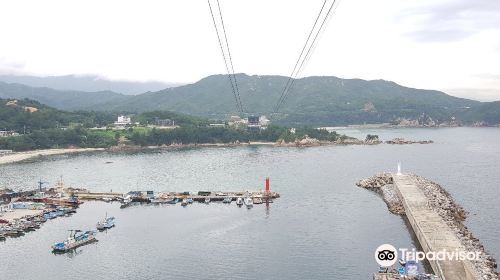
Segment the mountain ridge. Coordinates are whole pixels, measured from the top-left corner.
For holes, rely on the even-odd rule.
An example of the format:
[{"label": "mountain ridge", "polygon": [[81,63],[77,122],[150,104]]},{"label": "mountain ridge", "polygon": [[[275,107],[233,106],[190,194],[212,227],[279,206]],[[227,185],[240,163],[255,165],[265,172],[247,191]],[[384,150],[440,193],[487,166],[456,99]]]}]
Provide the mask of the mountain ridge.
[{"label": "mountain ridge", "polygon": [[102,91],[111,91],[127,95],[131,95],[140,94],[149,91],[156,91],[171,87],[182,85],[179,83],[170,83],[154,81],[140,81],[118,80],[109,79],[95,75],[73,75],[51,76],[10,75],[5,74],[3,75],[0,74],[0,80],[1,82],[22,84],[34,87],[46,87],[62,91],[70,90],[75,91],[95,92]]},{"label": "mountain ridge", "polygon": [[[275,123],[290,125],[342,125],[372,123],[394,122],[400,119],[418,119],[424,116],[438,122],[445,122],[456,119],[468,124],[484,121],[488,124],[500,124],[500,111],[496,102],[482,102],[469,99],[451,96],[441,91],[409,88],[387,80],[344,79],[333,76],[314,76],[297,79],[279,113],[273,115],[273,108],[280,96],[288,77],[276,75],[256,75],[236,74],[241,98],[246,114],[269,115]],[[29,87],[15,91],[16,96],[8,96],[0,85],[0,97],[9,98],[28,97],[58,108],[68,110],[96,110],[128,113],[164,110],[197,116],[219,119],[224,119],[231,115],[238,114],[235,101],[227,75],[218,74],[205,77],[194,83],[132,96],[109,92],[93,92],[55,91],[48,94],[29,95]]]}]

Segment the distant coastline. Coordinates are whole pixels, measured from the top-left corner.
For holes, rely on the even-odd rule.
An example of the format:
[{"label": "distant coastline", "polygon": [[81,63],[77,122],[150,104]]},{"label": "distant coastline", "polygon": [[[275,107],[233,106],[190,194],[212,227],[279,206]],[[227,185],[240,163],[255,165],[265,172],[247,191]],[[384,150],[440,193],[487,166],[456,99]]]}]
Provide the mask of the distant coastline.
[{"label": "distant coastline", "polygon": [[144,146],[125,144],[114,146],[107,148],[80,148],[74,147],[70,148],[48,149],[42,149],[18,152],[12,151],[0,155],[0,165],[15,163],[39,157],[46,156],[92,152],[101,152],[105,151],[112,152],[140,151],[153,150],[171,150],[191,148],[227,147],[256,146],[287,147],[306,147],[329,146],[365,145],[393,144],[429,144],[434,142],[431,140],[425,140],[415,141],[398,138],[385,141],[375,140],[361,140],[354,138],[347,138],[342,140],[330,141],[319,140],[312,138],[306,138],[299,141],[291,142],[280,141],[276,142],[254,141],[249,142],[221,143],[208,143],[186,144],[177,144],[154,146]]},{"label": "distant coastline", "polygon": [[13,152],[7,153],[1,156],[0,157],[0,165],[18,162],[34,158],[41,156],[45,156],[66,154],[70,154],[87,152],[102,151],[106,150],[103,148],[62,148],[60,149],[46,149],[36,150],[17,152]]}]

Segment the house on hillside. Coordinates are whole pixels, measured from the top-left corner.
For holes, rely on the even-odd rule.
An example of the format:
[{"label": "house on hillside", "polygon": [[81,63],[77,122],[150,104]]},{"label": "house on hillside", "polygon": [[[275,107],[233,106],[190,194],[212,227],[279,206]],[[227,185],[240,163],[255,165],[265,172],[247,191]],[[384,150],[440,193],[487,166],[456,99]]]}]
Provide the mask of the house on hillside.
[{"label": "house on hillside", "polygon": [[161,119],[157,117],[154,120],[154,124],[155,126],[166,127],[170,127],[175,126],[175,121],[170,119]]},{"label": "house on hillside", "polygon": [[11,130],[0,130],[0,137],[4,137],[19,136],[19,133],[16,132]]},{"label": "house on hillside", "polygon": [[114,122],[115,129],[116,128],[125,128],[125,127],[130,125],[132,122],[131,123],[131,118],[123,115],[119,116],[118,115],[117,121]]}]

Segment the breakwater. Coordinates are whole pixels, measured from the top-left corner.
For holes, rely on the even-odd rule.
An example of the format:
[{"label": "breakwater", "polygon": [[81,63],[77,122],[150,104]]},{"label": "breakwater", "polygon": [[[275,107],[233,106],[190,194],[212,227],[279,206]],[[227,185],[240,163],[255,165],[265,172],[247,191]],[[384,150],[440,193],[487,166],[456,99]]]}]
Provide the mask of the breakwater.
[{"label": "breakwater", "polygon": [[496,271],[497,265],[495,259],[491,257],[481,243],[464,224],[467,214],[465,210],[453,200],[450,194],[443,189],[440,185],[425,178],[411,174],[396,174],[384,173],[359,181],[358,186],[373,190],[381,194],[391,213],[403,215],[408,219],[422,248],[427,252],[431,251],[436,252],[442,250],[451,251],[482,252],[476,260],[430,261],[434,273],[444,279],[500,279],[499,275]]}]

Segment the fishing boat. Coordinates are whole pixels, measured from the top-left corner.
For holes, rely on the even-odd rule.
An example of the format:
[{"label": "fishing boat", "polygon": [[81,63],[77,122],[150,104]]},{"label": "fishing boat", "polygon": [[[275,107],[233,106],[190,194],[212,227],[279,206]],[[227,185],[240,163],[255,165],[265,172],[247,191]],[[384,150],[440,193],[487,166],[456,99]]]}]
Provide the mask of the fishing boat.
[{"label": "fishing boat", "polygon": [[253,204],[262,204],[263,202],[262,198],[260,197],[254,197],[253,200]]},{"label": "fishing boat", "polygon": [[207,205],[208,204],[210,203],[210,197],[206,197],[204,201]]},{"label": "fishing boat", "polygon": [[243,203],[243,198],[242,197],[238,197],[236,201],[236,206],[237,204],[240,208],[242,206],[244,202]]},{"label": "fishing boat", "polygon": [[188,203],[187,199],[184,198],[181,203],[181,206],[185,206],[184,207],[188,205]]},{"label": "fishing boat", "polygon": [[249,209],[253,207],[253,201],[251,197],[245,197],[244,199],[244,203],[247,207]]},{"label": "fishing boat", "polygon": [[21,236],[25,234],[23,230],[15,227],[5,227],[3,230],[4,235],[6,236],[13,237],[17,237]]},{"label": "fishing boat", "polygon": [[109,229],[115,226],[115,218],[113,217],[107,217],[107,214],[106,217],[102,220],[97,223],[96,228],[101,231]]},{"label": "fishing boat", "polygon": [[95,237],[96,231],[88,231],[81,233],[81,230],[70,230],[70,234],[67,240],[52,245],[53,252],[58,252],[63,253],[92,242],[97,241]]},{"label": "fishing boat", "polygon": [[230,204],[232,202],[232,198],[230,197],[226,197],[223,199],[223,203]]},{"label": "fishing boat", "polygon": [[164,203],[169,204],[175,204],[180,200],[177,198],[173,198],[169,200],[165,200],[167,201]]}]

